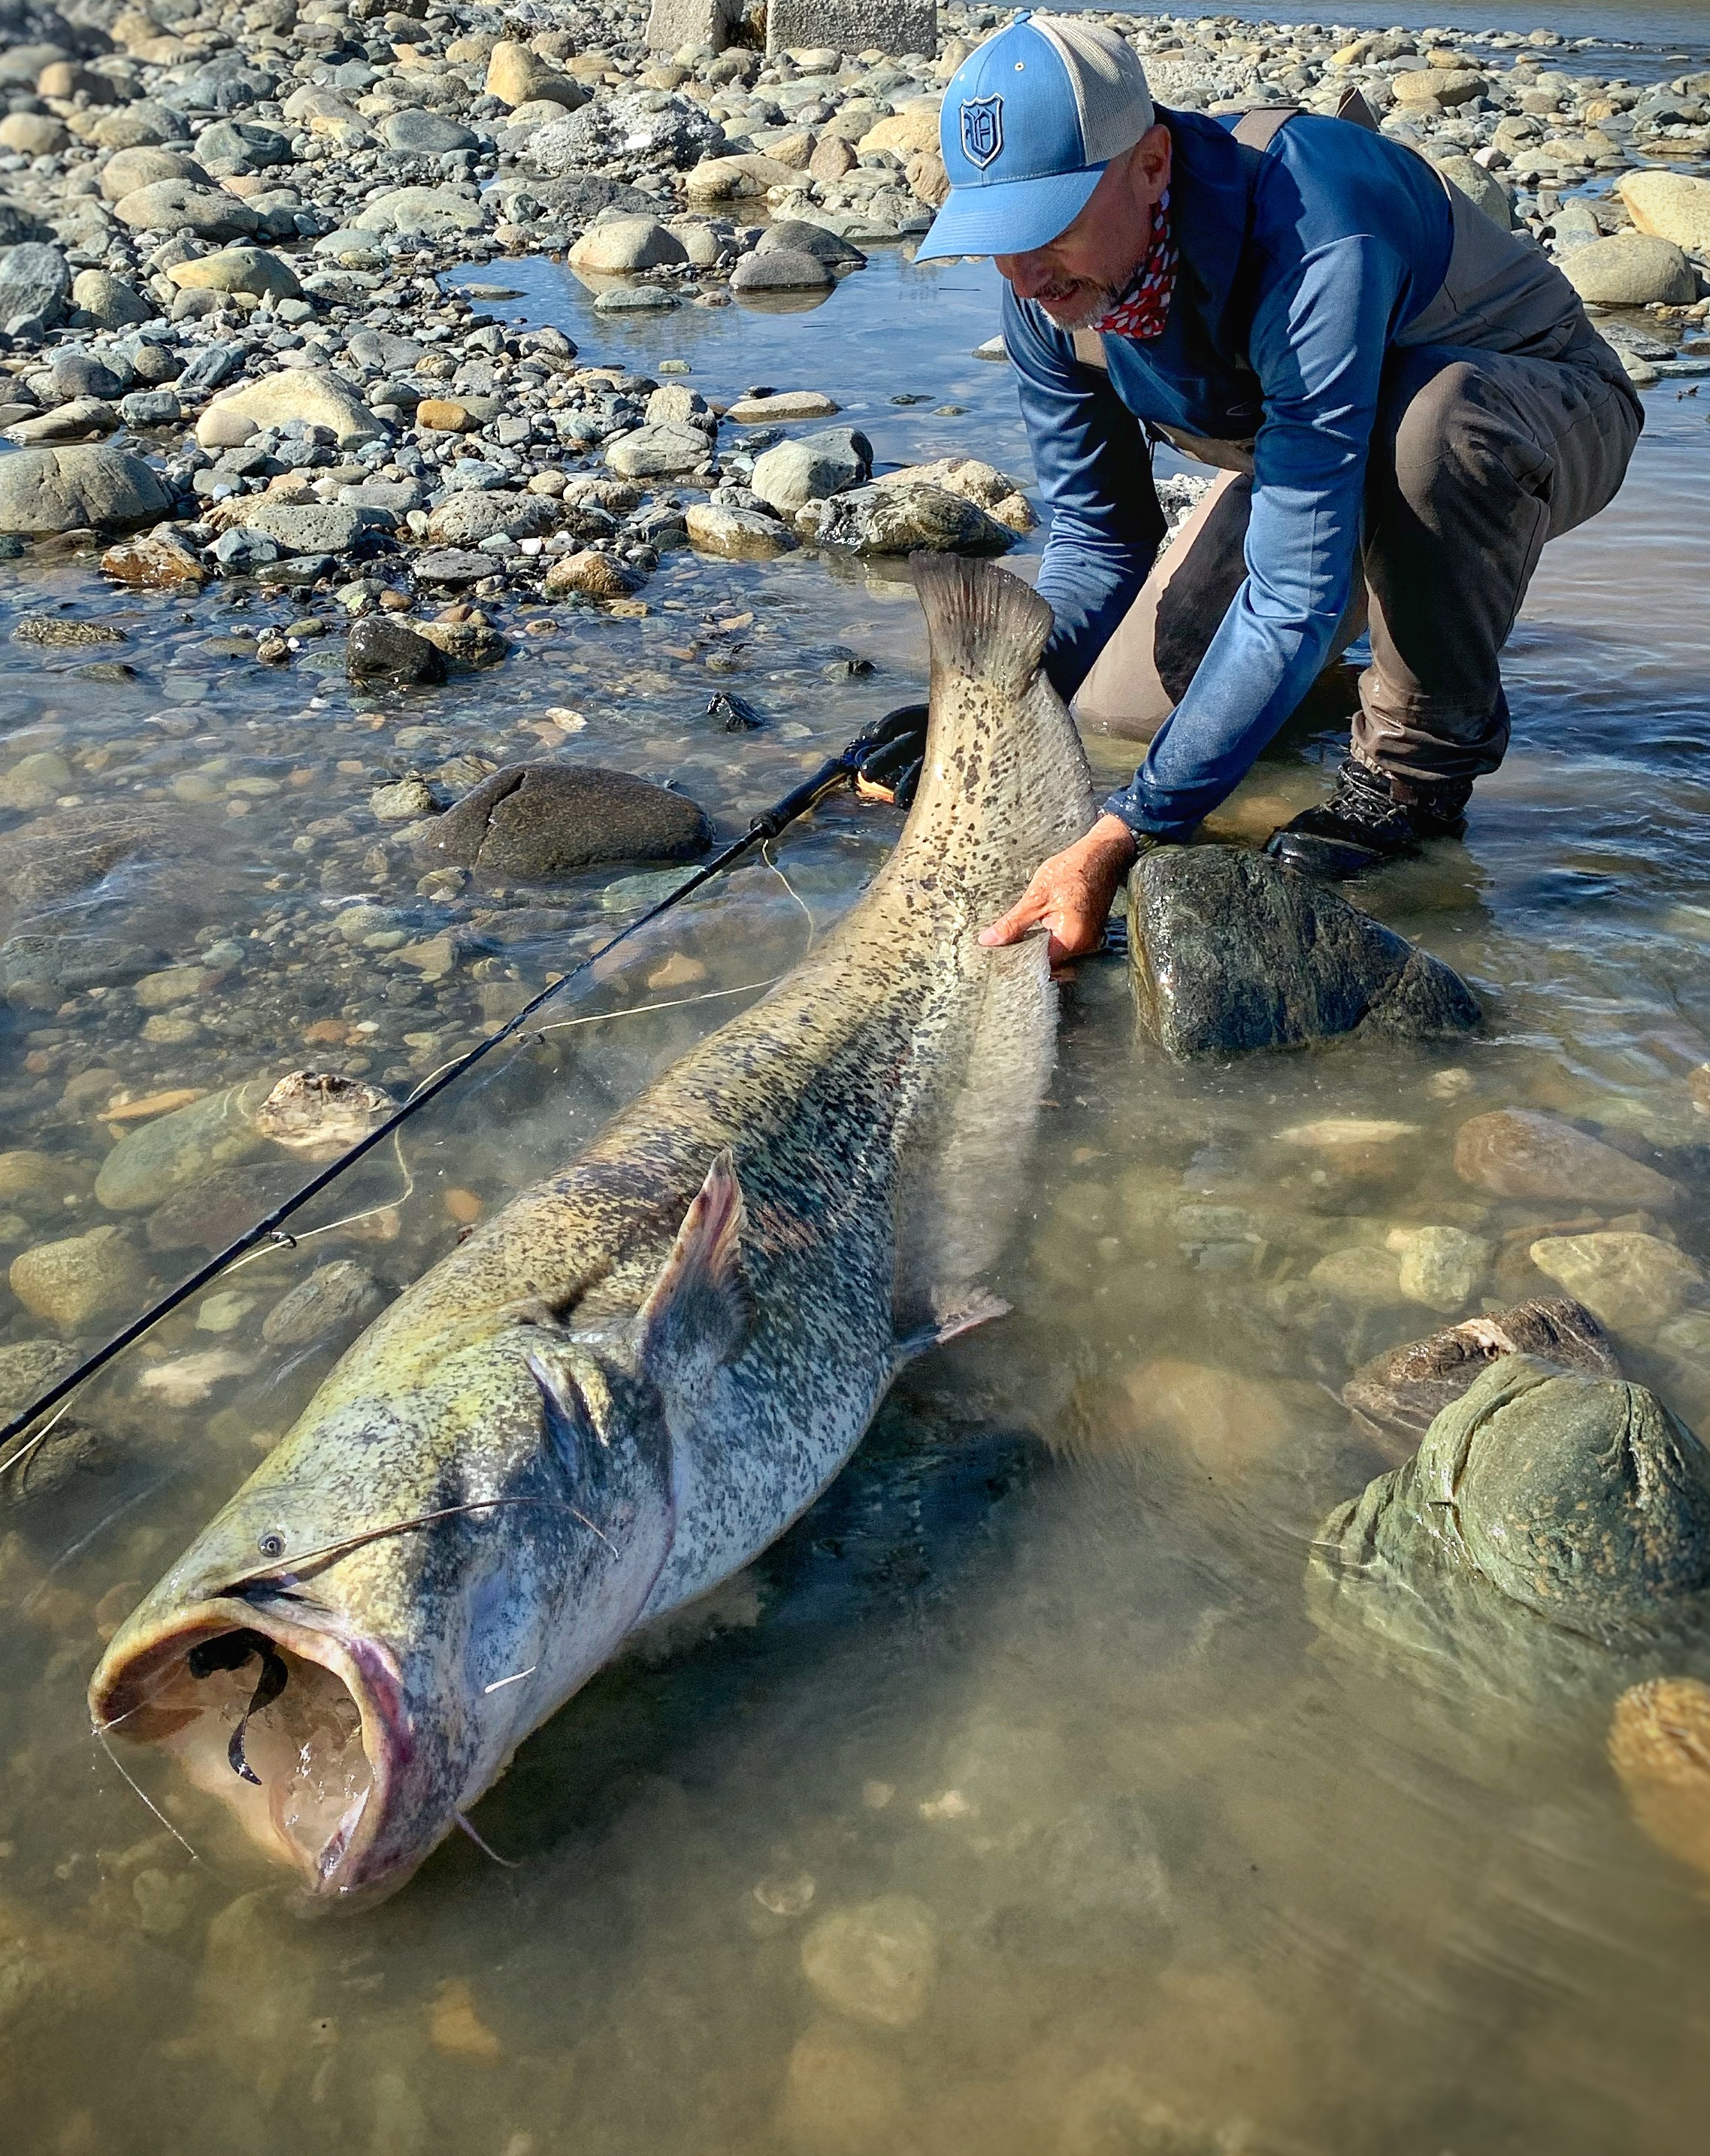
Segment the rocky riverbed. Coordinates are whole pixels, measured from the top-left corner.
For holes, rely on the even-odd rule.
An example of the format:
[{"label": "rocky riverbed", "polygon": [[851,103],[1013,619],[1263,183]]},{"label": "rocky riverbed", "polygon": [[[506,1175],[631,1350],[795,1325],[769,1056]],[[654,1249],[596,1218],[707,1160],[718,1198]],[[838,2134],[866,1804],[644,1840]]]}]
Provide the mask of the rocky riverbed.
[{"label": "rocky riverbed", "polygon": [[[1385,126],[1563,259],[1646,390],[1650,423],[1630,486],[1604,519],[1550,551],[1509,657],[1516,742],[1461,849],[1382,880],[1363,901],[1471,983],[1483,1016],[1466,1036],[1179,1064],[1135,1041],[1123,967],[1082,969],[1019,1245],[999,1283],[1016,1315],[907,1378],[851,1474],[718,1605],[614,1670],[529,1747],[475,1824],[513,1871],[462,1841],[362,1928],[296,1926],[198,1804],[151,1780],[140,1798],[85,1735],[82,1682],[138,1590],[287,1424],[354,1331],[492,1206],[567,1157],[646,1077],[793,960],[885,856],[891,813],[839,802],[542,1014],[542,1029],[441,1104],[122,1362],[0,1486],[0,2097],[26,2156],[338,2149],[854,2152],[1395,2149],[1696,2150],[1709,2087],[1700,2026],[1702,1663],[1624,1670],[1626,1696],[1518,1702],[1444,1665],[1426,1680],[1308,1623],[1302,1579],[1316,1525],[1411,1445],[1384,1416],[1410,1344],[1548,1296],[1579,1299],[1626,1373],[1698,1428],[1710,1414],[1710,998],[1702,599],[1710,64],[1553,33],[1397,31],[1126,16],[1166,103],[1368,98]],[[1004,16],[942,8],[932,51],[785,49],[714,8],[655,47],[639,8],[264,5],[0,10],[0,1414],[195,1265],[921,680],[923,648],[897,550],[925,542],[1035,561],[1042,533],[982,267],[909,264],[938,188],[934,105],[960,51]],[[1247,843],[1322,790],[1337,735],[1302,727],[1276,745],[1213,834]]]}]

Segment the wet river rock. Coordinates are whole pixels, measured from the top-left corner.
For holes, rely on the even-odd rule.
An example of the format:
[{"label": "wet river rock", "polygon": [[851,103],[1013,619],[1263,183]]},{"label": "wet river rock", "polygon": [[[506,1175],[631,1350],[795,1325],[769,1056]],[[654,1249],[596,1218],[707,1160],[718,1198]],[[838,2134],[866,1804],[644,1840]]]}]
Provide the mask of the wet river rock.
[{"label": "wet river rock", "polygon": [[352,1260],[337,1260],[317,1267],[275,1304],[262,1323],[262,1337],[270,1346],[295,1348],[336,1332],[349,1332],[376,1314],[386,1300],[386,1292],[364,1268]]},{"label": "wet river rock", "polygon": [[1620,1366],[1609,1337],[1591,1312],[1567,1296],[1539,1298],[1492,1316],[1475,1317],[1386,1351],[1360,1367],[1343,1388],[1343,1401],[1362,1424],[1374,1431],[1415,1440],[1444,1409],[1461,1397],[1492,1363],[1508,1355],[1528,1354],[1598,1377],[1620,1378]]},{"label": "wet river rock", "polygon": [[305,1179],[303,1172],[282,1160],[265,1160],[211,1170],[176,1192],[148,1214],[146,1240],[152,1250],[172,1251],[200,1249],[213,1254],[227,1246],[284,1199]]},{"label": "wet river rock", "polygon": [[381,613],[360,619],[351,629],[347,645],[347,672],[352,680],[431,685],[444,682],[448,670],[445,656],[430,640]]},{"label": "wet river rock", "polygon": [[1680,1197],[1678,1187],[1665,1176],[1559,1118],[1534,1109],[1511,1108],[1476,1116],[1461,1126],[1456,1137],[1455,1170],[1462,1180],[1502,1197],[1570,1199],[1586,1204],[1666,1209]]},{"label": "wet river rock", "polygon": [[1631,1626],[1698,1625],[1710,1610],[1710,1457],[1696,1436],[1647,1389],[1524,1355],[1502,1357],[1433,1420],[1413,1459],[1371,1482],[1360,1497],[1333,1512],[1315,1538],[1324,1563],[1352,1578],[1399,1584],[1430,1600],[1440,1584],[1478,1583],[1490,1607],[1529,1612],[1573,1633],[1599,1638]]},{"label": "wet river rock", "polygon": [[1480,1010],[1470,990],[1449,968],[1364,914],[1329,889],[1255,851],[1231,847],[1164,846],[1142,856],[1128,880],[1130,977],[1141,1032],[1175,1059],[1289,1046],[1353,1033],[1420,1040],[1462,1032],[1477,1024]]},{"label": "wet river rock", "polygon": [[463,866],[493,876],[528,881],[566,878],[604,863],[691,860],[705,852],[711,842],[711,825],[698,805],[678,793],[631,774],[593,767],[530,763],[502,767],[428,826],[419,843],[419,855],[428,866]]},{"label": "wet river rock", "polygon": [[1636,1820],[1653,1841],[1673,1856],[1710,1877],[1710,1686],[1687,1676],[1651,1680],[1630,1687],[1616,1703],[1609,1732],[1608,1753]]}]

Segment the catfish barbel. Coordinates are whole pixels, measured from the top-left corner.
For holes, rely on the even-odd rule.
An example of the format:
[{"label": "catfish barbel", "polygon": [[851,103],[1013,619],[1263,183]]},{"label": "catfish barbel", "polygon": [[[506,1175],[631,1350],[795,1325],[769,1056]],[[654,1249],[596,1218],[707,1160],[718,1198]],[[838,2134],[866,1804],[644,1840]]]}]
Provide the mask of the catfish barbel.
[{"label": "catfish barbel", "polygon": [[327,1901],[375,1896],[400,1885],[502,1772],[518,1744],[609,1661],[636,1625],[693,1600],[746,1565],[807,1508],[847,1462],[904,1361],[1002,1309],[981,1283],[1007,1232],[1018,1173],[1054,1056],[1056,1003],[1042,933],[1007,949],[981,948],[978,929],[1014,902],[1037,863],[1083,834],[1094,816],[1089,773],[1072,721],[1039,669],[1053,617],[1029,588],[994,567],[917,557],[912,572],[928,625],[932,678],[926,758],[917,794],[895,851],[840,924],[763,998],[701,1042],[624,1109],[572,1166],[519,1195],[401,1296],[341,1358],[295,1425],[111,1640],[90,1688],[96,1728],[173,1753],[193,1784],[227,1801],[253,1839]]}]

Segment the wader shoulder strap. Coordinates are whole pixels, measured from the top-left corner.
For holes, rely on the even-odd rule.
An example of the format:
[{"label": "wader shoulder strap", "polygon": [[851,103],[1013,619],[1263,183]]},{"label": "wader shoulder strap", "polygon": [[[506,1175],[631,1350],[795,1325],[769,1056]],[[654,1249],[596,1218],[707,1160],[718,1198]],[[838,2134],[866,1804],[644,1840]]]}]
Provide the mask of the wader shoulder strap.
[{"label": "wader shoulder strap", "polygon": [[[1230,131],[1235,141],[1250,151],[1264,153],[1284,126],[1303,110],[1297,105],[1266,105],[1247,109],[1240,115]],[[1342,95],[1334,117],[1370,131],[1379,131],[1378,121],[1359,90],[1351,87]],[[1075,355],[1080,364],[1106,372],[1109,371],[1101,335],[1091,328],[1071,333]]]}]

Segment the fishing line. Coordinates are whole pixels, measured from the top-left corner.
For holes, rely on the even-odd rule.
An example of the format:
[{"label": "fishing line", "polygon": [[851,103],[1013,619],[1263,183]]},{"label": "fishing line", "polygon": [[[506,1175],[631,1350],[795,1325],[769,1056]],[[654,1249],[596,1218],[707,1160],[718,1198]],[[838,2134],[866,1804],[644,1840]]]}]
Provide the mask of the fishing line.
[{"label": "fishing line", "polygon": [[115,1753],[101,1725],[92,1725],[91,1734],[100,1745],[110,1762],[123,1779],[158,1821],[187,1851],[192,1861],[200,1861],[198,1852],[128,1772]]},{"label": "fishing line", "polygon": [[858,780],[870,762],[881,769],[912,751],[924,724],[925,706],[906,706],[876,721],[768,809],[752,819],[748,829],[557,979],[547,983],[507,1021],[425,1081],[399,1106],[294,1193],[0,1427],[0,1449],[23,1436],[42,1414],[58,1405],[159,1322],[264,1242],[288,1247],[298,1239],[282,1233],[283,1223],[357,1163],[396,1133],[404,1122],[501,1044],[522,1034],[533,1014],[563,988],[644,927],[732,867],[756,845],[763,847],[834,790]]}]

